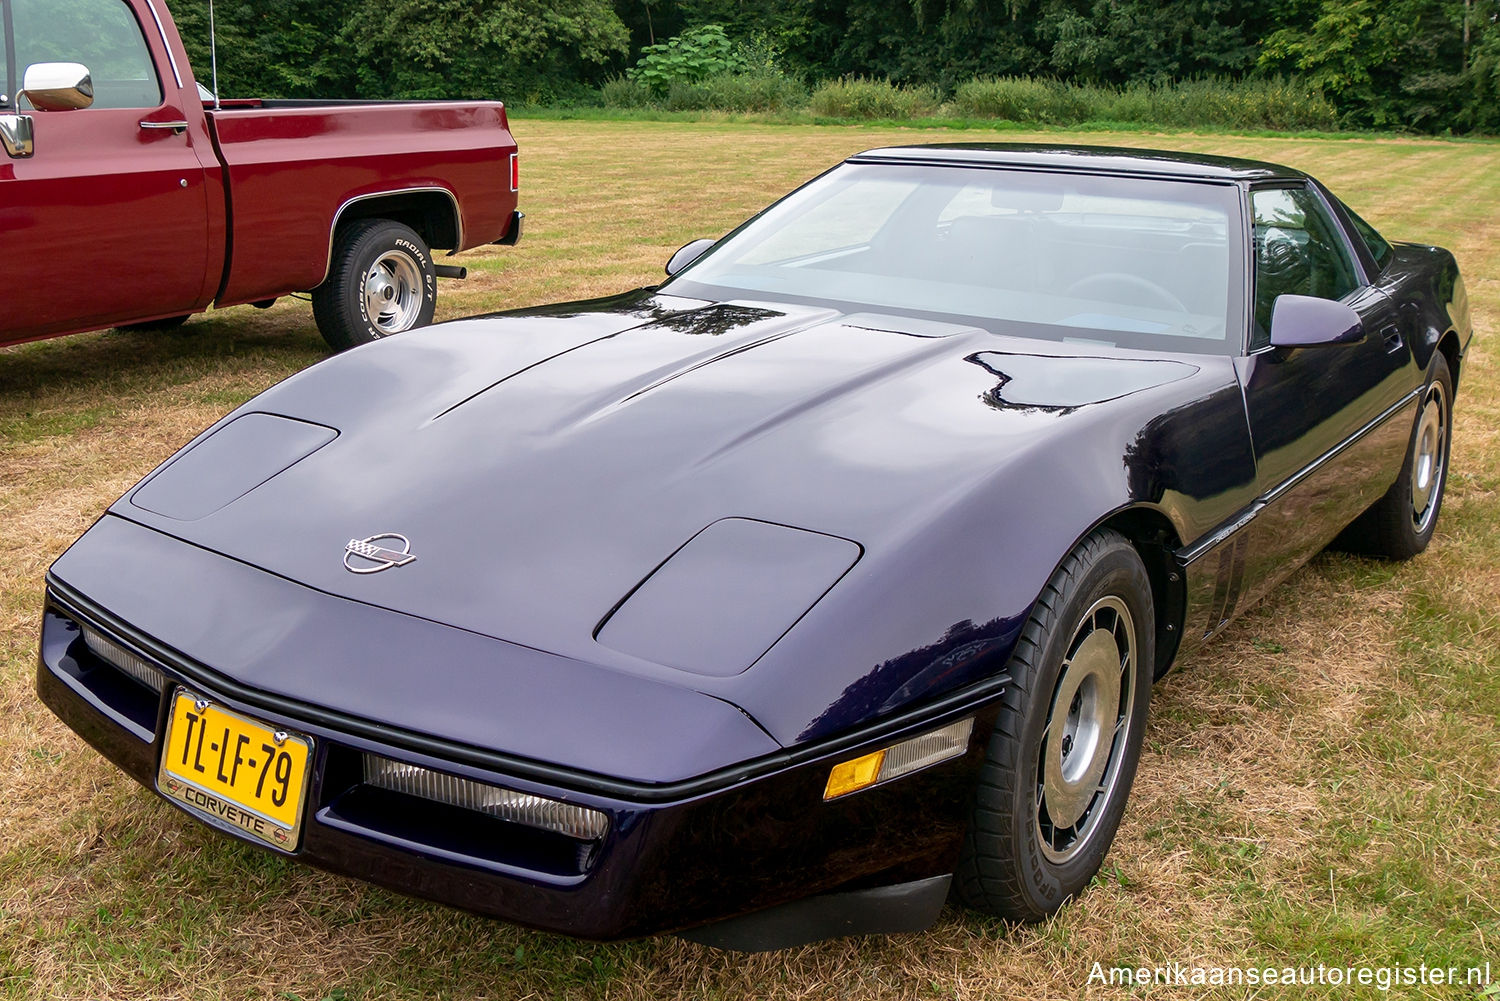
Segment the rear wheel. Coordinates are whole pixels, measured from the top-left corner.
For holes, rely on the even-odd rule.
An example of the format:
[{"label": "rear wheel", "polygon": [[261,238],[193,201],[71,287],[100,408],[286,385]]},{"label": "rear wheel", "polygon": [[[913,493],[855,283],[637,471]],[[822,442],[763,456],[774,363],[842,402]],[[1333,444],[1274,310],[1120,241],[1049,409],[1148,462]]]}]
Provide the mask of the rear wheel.
[{"label": "rear wheel", "polygon": [[1082,542],[1053,575],[1035,607],[1009,664],[1013,680],[991,737],[954,886],[956,895],[966,904],[1011,920],[1031,923],[1047,918],[1086,887],[1101,865],[1119,825],[1139,758],[1154,666],[1154,610],[1148,574],[1134,547],[1119,533],[1099,529]]},{"label": "rear wheel", "polygon": [[1437,352],[1433,357],[1408,450],[1400,473],[1388,492],[1344,531],[1335,544],[1341,549],[1394,560],[1410,559],[1424,550],[1433,536],[1443,497],[1451,439],[1452,378],[1445,357]]},{"label": "rear wheel", "polygon": [[435,311],[436,274],[429,249],[419,235],[405,225],[390,220],[374,219],[355,222],[339,232],[328,277],[312,294],[315,320],[326,341],[338,351],[431,323]]}]

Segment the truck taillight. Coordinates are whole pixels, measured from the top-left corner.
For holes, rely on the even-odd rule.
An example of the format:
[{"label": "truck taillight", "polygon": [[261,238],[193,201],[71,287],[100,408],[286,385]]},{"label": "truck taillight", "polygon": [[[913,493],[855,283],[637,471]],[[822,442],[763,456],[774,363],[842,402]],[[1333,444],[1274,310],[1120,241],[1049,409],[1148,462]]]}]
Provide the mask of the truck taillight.
[{"label": "truck taillight", "polygon": [[512,153],[509,160],[510,168],[510,188],[512,192],[518,192],[520,179],[519,176],[519,162],[518,153]]}]

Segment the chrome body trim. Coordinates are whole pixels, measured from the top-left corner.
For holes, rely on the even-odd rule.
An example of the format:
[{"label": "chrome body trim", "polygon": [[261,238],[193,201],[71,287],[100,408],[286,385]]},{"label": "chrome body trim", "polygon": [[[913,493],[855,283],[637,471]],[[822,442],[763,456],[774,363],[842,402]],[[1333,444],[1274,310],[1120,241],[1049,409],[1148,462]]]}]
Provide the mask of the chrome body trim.
[{"label": "chrome body trim", "polygon": [[12,158],[28,158],[34,155],[34,131],[33,120],[30,116],[17,114],[2,114],[0,118],[0,139],[8,156]]},{"label": "chrome body trim", "polygon": [[342,203],[336,211],[329,232],[328,251],[324,274],[319,284],[326,280],[331,268],[334,240],[340,220],[347,209],[360,202],[373,199],[408,194],[441,193],[448,197],[452,205],[455,224],[455,243],[454,252],[463,245],[463,221],[458,198],[450,189],[440,186],[420,186],[386,190],[355,196]]},{"label": "chrome body trim", "polygon": [[162,21],[156,7],[155,0],[145,0],[146,5],[154,20],[171,68],[175,82],[180,91],[184,85],[180,70]]},{"label": "chrome body trim", "polygon": [[1260,512],[1329,461],[1404,410],[1425,391],[1425,386],[1412,390],[1381,414],[1269,491],[1257,498],[1220,527],[1213,530],[1192,545],[1177,552],[1177,559],[1181,565],[1188,566],[1248,525]]}]

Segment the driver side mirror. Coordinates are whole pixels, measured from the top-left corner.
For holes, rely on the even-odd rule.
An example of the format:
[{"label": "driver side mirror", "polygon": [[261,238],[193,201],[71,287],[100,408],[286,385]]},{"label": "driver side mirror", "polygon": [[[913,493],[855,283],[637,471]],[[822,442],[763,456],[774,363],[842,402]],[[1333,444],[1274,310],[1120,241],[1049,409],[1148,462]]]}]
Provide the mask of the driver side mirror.
[{"label": "driver side mirror", "polygon": [[51,112],[86,109],[93,104],[94,90],[89,69],[84,64],[65,62],[34,63],[26,68],[20,93],[28,99],[36,111]]},{"label": "driver side mirror", "polygon": [[1362,321],[1357,313],[1348,305],[1327,299],[1291,294],[1283,294],[1275,299],[1271,323],[1270,342],[1272,346],[1282,348],[1301,348],[1356,343],[1364,339],[1365,333]]},{"label": "driver side mirror", "polygon": [[715,244],[716,240],[704,238],[696,240],[687,244],[674,253],[667,263],[665,271],[668,276],[674,276],[696,260],[707,250]]}]

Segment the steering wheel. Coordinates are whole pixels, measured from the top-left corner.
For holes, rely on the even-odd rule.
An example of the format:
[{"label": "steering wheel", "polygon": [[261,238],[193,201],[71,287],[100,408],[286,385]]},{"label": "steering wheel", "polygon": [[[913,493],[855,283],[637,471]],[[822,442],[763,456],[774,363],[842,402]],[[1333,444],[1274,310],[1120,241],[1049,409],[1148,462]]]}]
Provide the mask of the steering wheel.
[{"label": "steering wheel", "polygon": [[[1118,272],[1102,272],[1086,276],[1073,283],[1065,291],[1064,295],[1088,298],[1085,291],[1096,286],[1126,288],[1145,294],[1168,309],[1184,313],[1192,312],[1183,302],[1166,288],[1138,275]],[[1150,307],[1152,303],[1142,303],[1137,299],[1134,304]]]}]

